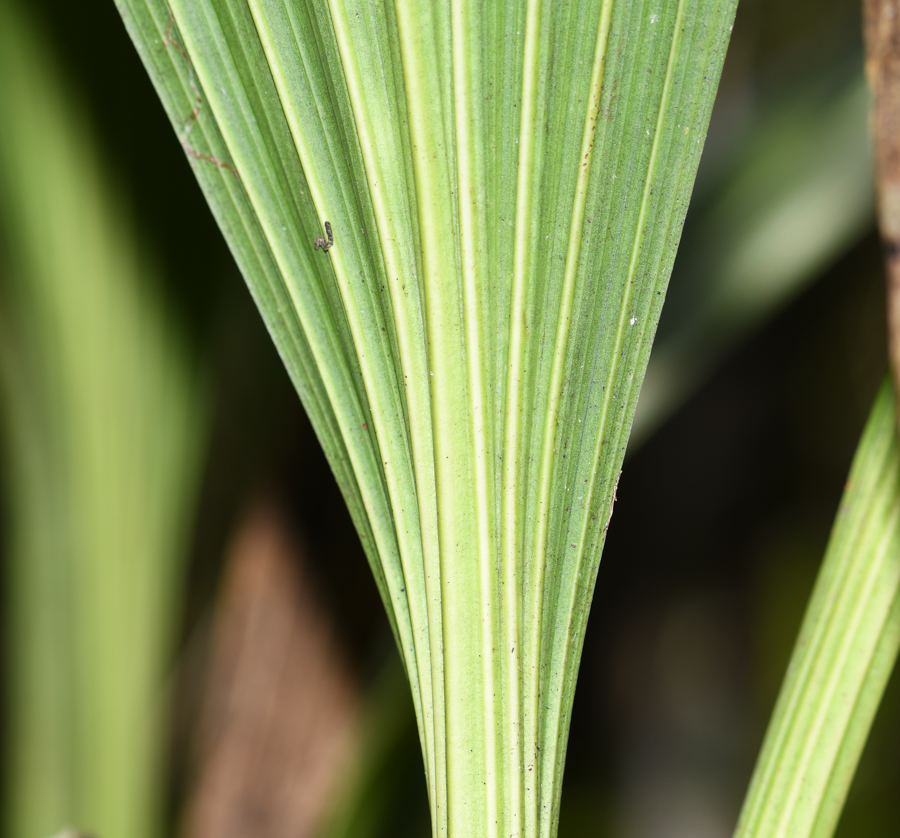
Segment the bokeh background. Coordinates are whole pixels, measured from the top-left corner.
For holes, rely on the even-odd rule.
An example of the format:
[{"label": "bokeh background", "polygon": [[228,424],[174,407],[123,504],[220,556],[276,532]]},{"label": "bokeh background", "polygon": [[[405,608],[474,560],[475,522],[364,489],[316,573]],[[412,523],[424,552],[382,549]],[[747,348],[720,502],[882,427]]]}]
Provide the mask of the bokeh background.
[{"label": "bokeh background", "polygon": [[[140,822],[139,834],[211,838],[372,838],[429,835],[424,775],[405,681],[369,570],[323,455],[111,1],[0,0],[27,34],[35,64],[8,48],[0,91],[0,447],[3,650],[4,832],[12,838],[44,838],[68,824],[114,838],[109,825]],[[859,434],[886,367],[882,265],[874,218],[859,5],[855,0],[741,0],[708,140],[622,477],[597,584],[574,707],[559,838],[726,838],[730,836],[818,566]],[[840,836],[900,835],[900,687],[895,676],[886,694],[839,827]],[[119,530],[91,560],[70,547],[84,495],[102,510],[147,483],[178,506],[161,512],[140,491],[116,520]],[[107,463],[91,486],[62,478],[92,455]],[[18,140],[14,127],[38,118],[58,145]],[[75,390],[108,400],[101,419],[72,407]],[[61,363],[94,338],[108,340],[81,362]],[[56,243],[66,254],[95,243],[85,258],[43,259]],[[42,835],[34,808],[61,813]],[[109,233],[84,234],[93,207]],[[91,599],[90,579],[102,582],[107,599]],[[67,165],[84,178],[65,190]],[[107,301],[127,284],[134,299]],[[132,428],[114,448],[116,423]],[[32,92],[16,73],[45,85]]]}]

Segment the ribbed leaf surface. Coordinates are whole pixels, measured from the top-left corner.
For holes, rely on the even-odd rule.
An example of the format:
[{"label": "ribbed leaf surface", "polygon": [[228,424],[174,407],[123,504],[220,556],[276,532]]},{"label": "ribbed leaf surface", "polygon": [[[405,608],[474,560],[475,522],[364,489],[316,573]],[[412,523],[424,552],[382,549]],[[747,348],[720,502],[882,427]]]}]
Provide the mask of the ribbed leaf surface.
[{"label": "ribbed leaf surface", "polygon": [[[436,836],[549,835],[554,831],[570,706],[589,602],[633,412],[674,256],[734,13],[735,0],[513,0],[497,3],[348,0],[116,0],[328,454],[357,524],[392,621],[412,685],[425,756]],[[334,232],[333,248],[314,249],[327,221]]]}]

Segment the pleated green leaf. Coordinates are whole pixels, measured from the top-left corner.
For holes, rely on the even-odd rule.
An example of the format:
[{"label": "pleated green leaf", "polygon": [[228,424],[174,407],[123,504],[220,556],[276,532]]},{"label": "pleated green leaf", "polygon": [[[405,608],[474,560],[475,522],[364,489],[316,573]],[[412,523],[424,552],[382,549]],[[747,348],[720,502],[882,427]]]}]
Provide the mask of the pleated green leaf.
[{"label": "pleated green leaf", "polygon": [[0,430],[3,434],[4,541],[4,669],[5,700],[3,829],[10,838],[45,838],[69,826],[96,835],[157,838],[165,823],[165,691],[177,626],[187,526],[202,459],[202,400],[186,349],[158,296],[152,259],[136,237],[126,204],[111,184],[107,168],[63,75],[21,8],[0,0]]},{"label": "pleated green leaf", "polygon": [[492,3],[344,0],[117,0],[118,6],[319,435],[354,517],[394,628],[412,687],[427,772],[435,836],[551,835],[555,828],[570,709],[590,599],[627,437],[685,213],[733,18],[735,0],[515,0]]},{"label": "pleated green leaf", "polygon": [[857,450],[824,559],[768,729],[735,835],[739,838],[826,838],[833,835],[868,734],[900,649],[900,459],[893,388],[887,381],[880,391]]}]

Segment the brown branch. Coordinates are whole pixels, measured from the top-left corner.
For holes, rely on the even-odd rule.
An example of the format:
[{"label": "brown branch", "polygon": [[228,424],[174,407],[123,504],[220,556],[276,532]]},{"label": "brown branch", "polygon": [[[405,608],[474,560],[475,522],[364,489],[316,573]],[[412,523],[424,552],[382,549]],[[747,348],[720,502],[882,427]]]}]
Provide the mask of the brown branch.
[{"label": "brown branch", "polygon": [[900,0],[863,0],[864,32],[866,54],[865,69],[872,95],[872,110],[871,119],[874,144],[879,227],[883,243],[886,269],[889,354],[896,393],[900,399]]},{"label": "brown branch", "polygon": [[310,559],[292,535],[287,520],[277,504],[262,499],[248,512],[232,545],[212,625],[209,666],[202,703],[198,744],[199,768],[183,819],[183,838],[314,838],[320,831],[328,806],[353,760],[353,730],[360,695],[310,570]]}]

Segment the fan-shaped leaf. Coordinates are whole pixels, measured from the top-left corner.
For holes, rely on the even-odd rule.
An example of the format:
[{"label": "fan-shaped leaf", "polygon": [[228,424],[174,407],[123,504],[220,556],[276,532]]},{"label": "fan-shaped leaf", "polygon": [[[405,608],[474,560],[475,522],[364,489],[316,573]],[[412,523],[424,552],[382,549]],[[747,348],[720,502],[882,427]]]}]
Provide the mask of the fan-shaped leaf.
[{"label": "fan-shaped leaf", "polygon": [[[554,830],[570,705],[590,599],[631,419],[674,256],[734,12],[734,0],[574,0],[501,3],[331,0],[171,0],[118,0],[119,7],[319,434],[354,516],[394,625],[414,694],[437,836],[550,835]],[[327,221],[333,231],[334,247],[315,248]]]}]

